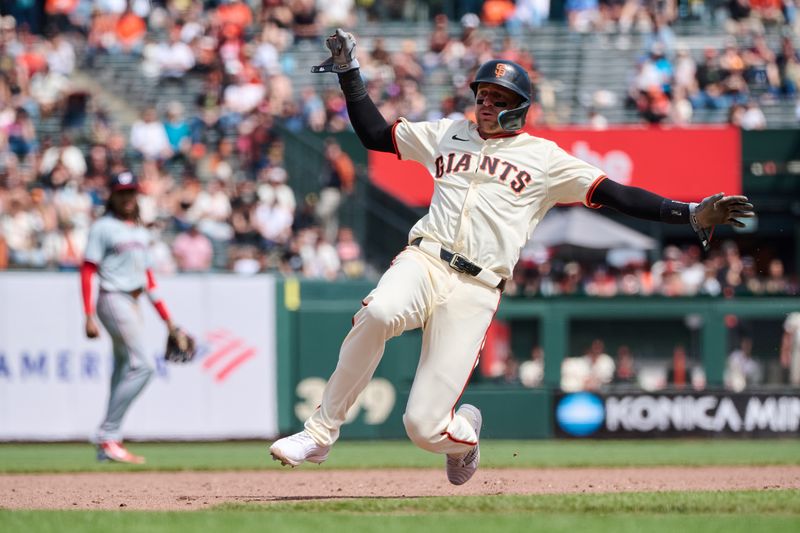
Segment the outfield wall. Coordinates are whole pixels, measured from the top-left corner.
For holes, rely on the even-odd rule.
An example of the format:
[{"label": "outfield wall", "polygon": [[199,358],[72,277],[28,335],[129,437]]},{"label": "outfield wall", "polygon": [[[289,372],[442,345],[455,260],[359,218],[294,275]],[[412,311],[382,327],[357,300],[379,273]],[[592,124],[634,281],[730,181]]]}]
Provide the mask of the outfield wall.
[{"label": "outfield wall", "polygon": [[[198,439],[271,438],[296,431],[319,403],[326,379],[335,368],[339,347],[362,300],[375,283],[365,281],[333,283],[217,274],[161,278],[162,292],[176,321],[198,337],[200,348],[196,362],[183,366],[163,363],[164,326],[143,298],[148,346],[156,372],[147,390],[135,403],[123,427],[127,439]],[[800,409],[798,391],[774,391],[752,403],[749,392],[724,402],[720,393],[731,319],[755,321],[758,338],[779,342],[780,325],[786,313],[800,309],[799,298],[722,300],[709,298],[527,299],[504,298],[496,316],[522,333],[510,339],[518,358],[534,343],[545,347],[545,385],[535,388],[479,380],[470,384],[462,400],[480,405],[488,422],[483,432],[487,438],[545,438],[566,433],[557,413],[564,398],[558,394],[560,364],[600,330],[606,340],[621,339],[632,345],[666,351],[674,342],[695,342],[708,384],[697,402],[684,399],[694,391],[678,392],[680,399],[670,403],[668,391],[645,399],[609,399],[610,395],[598,395],[604,414],[612,401],[616,418],[632,420],[591,436],[652,436],[659,433],[638,431],[637,420],[668,412],[672,419],[688,412],[702,429],[707,417],[725,422],[729,435],[796,435]],[[75,274],[42,273],[1,273],[0,278],[0,440],[82,440],[90,437],[103,415],[112,363],[110,341],[104,331],[98,340],[85,339],[78,278]],[[422,334],[418,329],[391,340],[373,379],[352,410],[342,438],[404,438],[402,416],[418,360]],[[731,406],[737,406],[742,428],[754,424],[756,431],[738,431]],[[686,323],[696,329],[687,334]],[[634,428],[623,435],[619,429]]]},{"label": "outfield wall", "polygon": [[[581,353],[575,350],[599,331],[604,338],[613,324],[627,343],[671,351],[675,343],[696,343],[706,380],[706,390],[713,396],[721,391],[726,358],[729,351],[729,326],[733,320],[752,320],[765,342],[780,342],[781,324],[787,313],[800,309],[800,298],[744,298],[734,300],[706,298],[606,298],[502,299],[496,318],[529,326],[523,329],[522,345],[537,343],[545,349],[544,387],[535,388],[480,382],[470,384],[462,400],[479,404],[490,423],[483,430],[488,438],[542,438],[565,434],[555,414],[563,397],[557,395],[563,358]],[[325,381],[335,368],[340,345],[350,328],[352,317],[374,284],[369,282],[345,282],[333,284],[313,281],[279,280],[277,292],[278,382],[279,428],[283,434],[301,429],[303,420],[319,405]],[[382,361],[371,382],[349,414],[348,425],[342,432],[342,438],[404,438],[401,418],[415,372],[421,343],[421,332],[417,329],[389,341]],[[798,435],[796,420],[800,420],[800,402],[776,393],[754,407],[759,424],[754,431],[730,431],[734,422],[715,433],[746,436]],[[617,436],[683,436],[715,434],[680,430],[672,432],[642,432]],[[747,413],[748,393],[736,396],[736,404],[744,404],[742,418]],[[650,411],[640,409],[630,416],[650,416]],[[594,403],[605,402],[606,395],[599,395]],[[609,436],[608,432],[586,436]],[[719,417],[729,415],[724,408]],[[773,413],[780,421],[772,422]]]},{"label": "outfield wall", "polygon": [[[195,335],[200,346],[196,363],[185,365],[164,364],[163,356],[167,330],[144,296],[139,300],[146,324],[146,343],[155,371],[152,381],[133,405],[122,427],[125,437],[135,439],[198,439],[271,438],[277,434],[274,280],[271,276],[242,277],[231,275],[184,275],[160,278],[160,291],[176,322]],[[102,327],[100,339],[89,340],[85,336],[78,275],[74,274],[40,273],[1,273],[0,278],[0,440],[86,440],[92,435],[104,414],[112,365],[111,340]]]}]

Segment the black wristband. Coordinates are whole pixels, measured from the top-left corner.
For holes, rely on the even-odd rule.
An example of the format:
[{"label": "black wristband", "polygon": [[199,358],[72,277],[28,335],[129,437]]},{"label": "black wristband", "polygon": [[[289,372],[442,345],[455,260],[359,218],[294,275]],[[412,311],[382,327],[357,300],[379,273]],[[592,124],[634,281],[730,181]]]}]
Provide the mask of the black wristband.
[{"label": "black wristband", "polygon": [[664,199],[661,204],[660,209],[660,220],[665,223],[670,224],[688,224],[690,221],[690,211],[688,203],[674,201],[668,199]]},{"label": "black wristband", "polygon": [[366,98],[368,95],[366,87],[360,75],[360,69],[354,69],[338,75],[341,88],[347,101],[355,102]]}]

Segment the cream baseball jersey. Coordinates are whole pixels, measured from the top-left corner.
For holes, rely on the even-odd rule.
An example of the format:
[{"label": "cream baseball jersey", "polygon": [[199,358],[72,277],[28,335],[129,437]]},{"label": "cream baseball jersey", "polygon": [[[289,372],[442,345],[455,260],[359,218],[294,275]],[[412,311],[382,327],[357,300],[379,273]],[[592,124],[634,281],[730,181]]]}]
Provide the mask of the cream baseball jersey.
[{"label": "cream baseball jersey", "polygon": [[398,158],[420,162],[427,168],[434,180],[434,189],[428,214],[418,221],[410,231],[409,242],[420,236],[438,242],[445,248],[463,255],[475,263],[504,277],[509,277],[518,259],[520,250],[547,211],[558,203],[583,203],[589,207],[600,207],[591,203],[591,193],[604,176],[603,171],[569,154],[551,141],[522,133],[483,140],[477,130],[477,125],[467,120],[444,119],[434,122],[410,122],[401,118],[393,127],[393,136]]}]

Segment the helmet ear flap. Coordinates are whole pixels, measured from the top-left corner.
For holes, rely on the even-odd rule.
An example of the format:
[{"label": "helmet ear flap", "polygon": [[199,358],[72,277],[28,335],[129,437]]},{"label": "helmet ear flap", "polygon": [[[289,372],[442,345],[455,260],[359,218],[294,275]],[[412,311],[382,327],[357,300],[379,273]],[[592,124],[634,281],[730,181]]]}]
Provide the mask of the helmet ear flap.
[{"label": "helmet ear flap", "polygon": [[500,112],[497,119],[499,124],[503,130],[511,132],[523,129],[529,105],[527,103],[522,106],[511,110],[505,110]]}]

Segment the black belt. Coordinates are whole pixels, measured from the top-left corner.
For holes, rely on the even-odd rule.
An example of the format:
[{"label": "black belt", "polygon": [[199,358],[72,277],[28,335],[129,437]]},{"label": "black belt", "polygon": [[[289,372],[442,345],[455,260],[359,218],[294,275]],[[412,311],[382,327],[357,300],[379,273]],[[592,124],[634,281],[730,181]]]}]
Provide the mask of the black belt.
[{"label": "black belt", "polygon": [[[447,263],[450,267],[458,272],[465,273],[471,276],[476,276],[482,271],[481,267],[469,261],[462,254],[451,252],[443,248],[440,248],[440,258]],[[502,291],[504,290],[507,280],[503,279],[495,286]],[[419,246],[422,241],[422,237],[418,237],[411,242],[411,245],[415,246]]]}]

